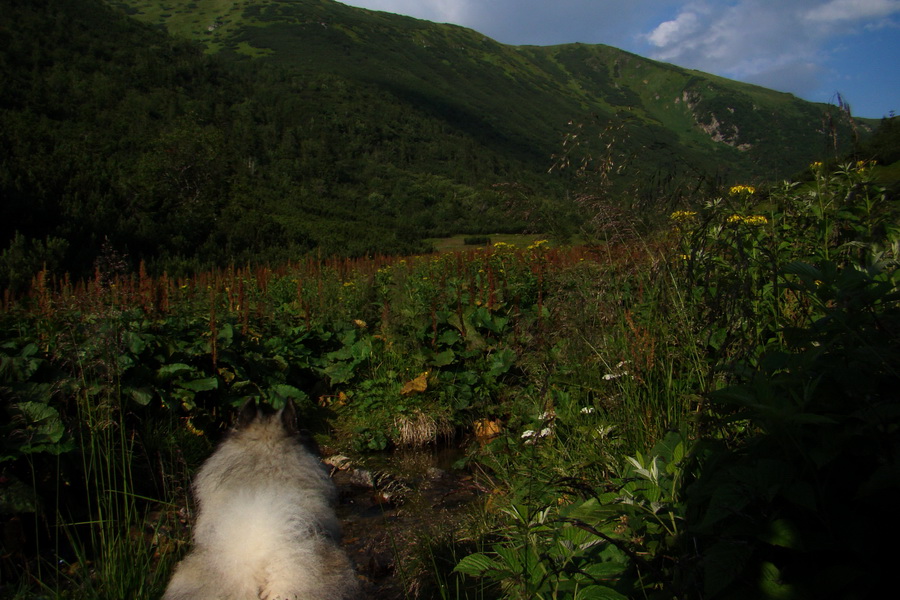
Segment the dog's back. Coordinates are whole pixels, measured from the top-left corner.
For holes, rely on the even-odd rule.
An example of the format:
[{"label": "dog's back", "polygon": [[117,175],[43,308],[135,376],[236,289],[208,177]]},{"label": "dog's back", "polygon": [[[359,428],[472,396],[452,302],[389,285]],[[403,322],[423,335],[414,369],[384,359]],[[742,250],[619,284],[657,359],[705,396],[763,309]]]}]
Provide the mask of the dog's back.
[{"label": "dog's back", "polygon": [[300,440],[294,422],[293,404],[275,414],[262,414],[249,404],[242,409],[237,427],[202,467],[194,483],[200,513],[194,528],[194,548],[178,566],[163,600],[314,600],[342,600],[358,597],[357,582],[347,558],[339,547],[340,528],[333,509],[337,491],[317,458]]}]

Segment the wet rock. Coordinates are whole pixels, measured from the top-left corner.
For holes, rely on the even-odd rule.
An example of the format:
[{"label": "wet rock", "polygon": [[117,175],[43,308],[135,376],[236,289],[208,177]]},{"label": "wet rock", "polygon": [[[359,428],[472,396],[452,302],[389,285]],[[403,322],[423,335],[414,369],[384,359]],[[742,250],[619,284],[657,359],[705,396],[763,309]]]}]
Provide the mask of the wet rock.
[{"label": "wet rock", "polygon": [[352,467],[352,460],[348,457],[340,454],[336,454],[322,459],[323,463],[339,470],[346,470]]},{"label": "wet rock", "polygon": [[434,480],[441,479],[447,476],[447,472],[442,469],[435,467],[429,467],[426,471],[426,475],[429,479]]},{"label": "wet rock", "polygon": [[353,469],[350,475],[350,483],[354,485],[371,489],[375,489],[375,477],[372,471],[365,469]]}]

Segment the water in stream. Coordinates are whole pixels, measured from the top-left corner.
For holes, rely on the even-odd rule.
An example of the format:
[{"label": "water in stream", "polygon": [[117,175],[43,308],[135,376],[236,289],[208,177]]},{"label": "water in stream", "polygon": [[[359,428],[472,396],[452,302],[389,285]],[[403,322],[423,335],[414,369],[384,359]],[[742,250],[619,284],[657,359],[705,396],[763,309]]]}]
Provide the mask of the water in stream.
[{"label": "water in stream", "polygon": [[343,524],[344,547],[355,563],[369,597],[389,600],[411,598],[409,587],[415,587],[416,560],[428,558],[421,556],[422,534],[434,536],[441,528],[457,528],[485,491],[466,470],[453,467],[465,454],[461,447],[442,447],[406,448],[387,453],[344,461],[340,459],[329,461],[340,463],[341,468],[334,468],[333,477],[342,498],[337,513]]}]

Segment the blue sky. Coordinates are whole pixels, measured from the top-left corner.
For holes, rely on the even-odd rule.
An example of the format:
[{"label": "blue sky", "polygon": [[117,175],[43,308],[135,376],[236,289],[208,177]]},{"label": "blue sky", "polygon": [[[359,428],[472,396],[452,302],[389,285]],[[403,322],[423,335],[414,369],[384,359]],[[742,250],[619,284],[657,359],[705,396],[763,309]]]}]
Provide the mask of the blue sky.
[{"label": "blue sky", "polygon": [[643,56],[791,93],[815,102],[835,102],[837,92],[851,105],[854,116],[880,118],[894,111],[900,113],[900,0],[437,0],[345,0],[344,4],[407,15],[437,22],[452,23],[472,28],[502,43],[545,45],[579,42],[608,44]]}]

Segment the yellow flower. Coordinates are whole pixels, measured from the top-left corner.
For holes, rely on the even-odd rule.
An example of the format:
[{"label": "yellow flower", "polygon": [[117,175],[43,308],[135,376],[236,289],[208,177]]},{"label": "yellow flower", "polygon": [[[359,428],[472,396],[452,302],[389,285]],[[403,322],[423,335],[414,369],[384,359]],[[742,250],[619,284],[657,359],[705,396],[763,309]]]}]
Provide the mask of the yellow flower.
[{"label": "yellow flower", "polygon": [[863,173],[870,169],[870,168],[876,164],[874,160],[870,161],[865,160],[861,160],[856,162],[856,169],[859,173]]},{"label": "yellow flower", "polygon": [[744,220],[745,223],[752,226],[759,226],[767,224],[768,222],[766,217],[762,215],[753,215],[755,216],[746,217]]},{"label": "yellow flower", "polygon": [[751,186],[737,185],[730,188],[730,195],[737,195],[744,194],[751,195],[755,193],[755,188]]},{"label": "yellow flower", "polygon": [[676,211],[670,214],[670,219],[677,222],[691,220],[697,213],[694,211]]},{"label": "yellow flower", "polygon": [[727,218],[726,222],[730,224],[743,223],[752,226],[759,226],[767,224],[767,218],[762,215],[745,216],[734,214]]}]

